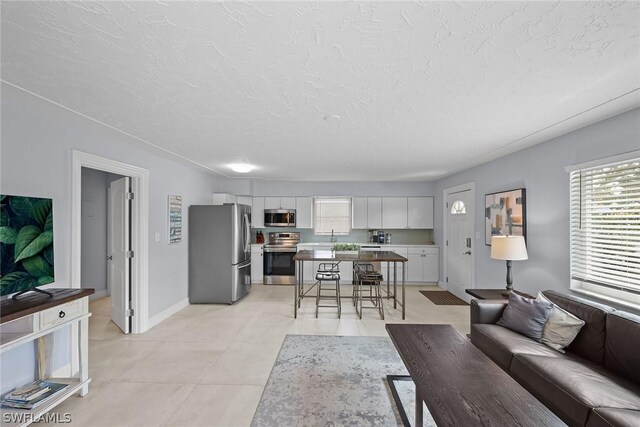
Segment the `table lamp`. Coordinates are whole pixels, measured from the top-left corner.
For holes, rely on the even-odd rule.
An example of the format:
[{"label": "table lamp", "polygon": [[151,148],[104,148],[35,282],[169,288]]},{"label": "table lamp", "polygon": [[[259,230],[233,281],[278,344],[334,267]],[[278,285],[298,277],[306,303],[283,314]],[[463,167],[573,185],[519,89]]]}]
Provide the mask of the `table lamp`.
[{"label": "table lamp", "polygon": [[501,295],[506,296],[513,292],[513,280],[511,271],[512,261],[515,260],[526,260],[528,257],[525,241],[523,236],[491,236],[491,259],[506,260],[507,273],[506,278],[506,290]]}]

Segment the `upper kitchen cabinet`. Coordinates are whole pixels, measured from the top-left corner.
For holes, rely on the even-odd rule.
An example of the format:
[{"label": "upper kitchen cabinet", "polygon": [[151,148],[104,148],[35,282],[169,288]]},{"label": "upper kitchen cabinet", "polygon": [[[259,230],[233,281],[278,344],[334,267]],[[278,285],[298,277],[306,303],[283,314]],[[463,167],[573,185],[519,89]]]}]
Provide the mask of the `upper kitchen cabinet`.
[{"label": "upper kitchen cabinet", "polygon": [[407,224],[408,228],[423,229],[433,229],[433,197],[409,197],[407,200],[408,213],[407,220]]},{"label": "upper kitchen cabinet", "polygon": [[352,229],[374,229],[382,227],[382,197],[352,197]]},{"label": "upper kitchen cabinet", "polygon": [[250,206],[252,206],[252,197],[250,196],[237,196],[237,202],[238,204],[242,204]]},{"label": "upper kitchen cabinet", "polygon": [[264,228],[264,219],[265,197],[253,197],[252,200],[251,223],[251,228]]},{"label": "upper kitchen cabinet", "polygon": [[367,220],[369,229],[378,229],[382,227],[382,197],[367,197]]},{"label": "upper kitchen cabinet", "polygon": [[296,228],[304,228],[309,229],[313,228],[313,197],[295,197],[296,221]]},{"label": "upper kitchen cabinet", "polygon": [[404,229],[408,227],[407,216],[407,197],[382,197],[382,228],[387,229]]},{"label": "upper kitchen cabinet", "polygon": [[212,204],[215,205],[221,205],[227,203],[238,203],[238,198],[236,195],[225,193],[214,193],[212,197]]},{"label": "upper kitchen cabinet", "polygon": [[264,197],[264,209],[296,209],[296,197]]},{"label": "upper kitchen cabinet", "polygon": [[352,229],[368,229],[368,206],[367,197],[352,197]]}]

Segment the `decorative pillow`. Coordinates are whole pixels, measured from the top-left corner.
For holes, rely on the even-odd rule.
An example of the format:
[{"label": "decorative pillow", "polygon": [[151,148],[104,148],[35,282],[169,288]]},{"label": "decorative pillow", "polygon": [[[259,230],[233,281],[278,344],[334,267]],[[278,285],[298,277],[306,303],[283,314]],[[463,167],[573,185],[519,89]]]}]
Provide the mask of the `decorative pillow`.
[{"label": "decorative pillow", "polygon": [[536,340],[540,342],[543,332],[544,326],[552,312],[554,306],[549,302],[540,302],[530,298],[526,298],[513,293],[509,294],[509,301],[503,312],[503,313],[497,324]]},{"label": "decorative pillow", "polygon": [[544,327],[541,342],[556,350],[564,353],[563,349],[569,345],[575,338],[585,323],[585,322],[569,312],[561,308],[546,298],[542,293],[538,293],[536,301],[551,303],[553,307],[552,313],[549,317],[547,322]]}]

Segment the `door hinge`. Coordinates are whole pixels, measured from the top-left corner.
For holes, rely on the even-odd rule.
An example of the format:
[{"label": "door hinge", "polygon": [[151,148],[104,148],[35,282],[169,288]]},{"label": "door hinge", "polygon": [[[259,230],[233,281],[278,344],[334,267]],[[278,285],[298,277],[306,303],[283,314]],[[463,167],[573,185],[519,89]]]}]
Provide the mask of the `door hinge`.
[{"label": "door hinge", "polygon": [[446,246],[448,246],[448,240],[446,240]]},{"label": "door hinge", "polygon": [[134,315],[134,309],[127,309],[125,314],[126,314],[127,317],[133,317]]},{"label": "door hinge", "polygon": [[449,205],[447,201],[446,203],[446,207],[447,209]]},{"label": "door hinge", "polygon": [[125,199],[128,200],[133,200],[134,198],[134,193],[132,192],[129,192],[125,193]]},{"label": "door hinge", "polygon": [[134,258],[134,251],[126,251],[125,254],[125,258]]},{"label": "door hinge", "polygon": [[448,282],[448,277],[446,277],[446,282]]}]

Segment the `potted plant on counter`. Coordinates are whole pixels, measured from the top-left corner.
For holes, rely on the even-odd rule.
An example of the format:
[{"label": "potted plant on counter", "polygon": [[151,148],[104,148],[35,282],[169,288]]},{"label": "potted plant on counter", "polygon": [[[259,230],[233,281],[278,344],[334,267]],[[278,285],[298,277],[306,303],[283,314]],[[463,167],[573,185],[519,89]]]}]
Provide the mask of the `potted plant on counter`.
[{"label": "potted plant on counter", "polygon": [[358,254],[360,247],[359,245],[350,243],[338,243],[333,245],[333,251],[337,254]]}]

